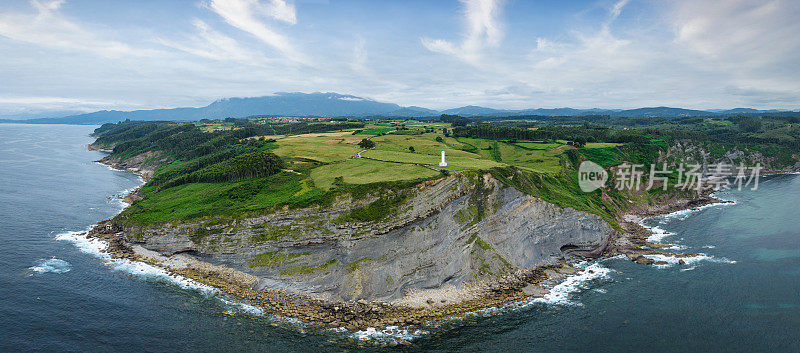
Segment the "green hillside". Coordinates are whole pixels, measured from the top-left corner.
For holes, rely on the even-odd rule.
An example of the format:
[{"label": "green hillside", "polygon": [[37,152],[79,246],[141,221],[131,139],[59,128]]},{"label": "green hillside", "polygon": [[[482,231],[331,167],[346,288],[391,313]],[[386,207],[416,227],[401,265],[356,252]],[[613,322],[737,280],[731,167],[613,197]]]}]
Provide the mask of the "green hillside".
[{"label": "green hillside", "polygon": [[[440,121],[389,121],[385,120],[309,119],[296,123],[241,119],[189,123],[159,122],[126,122],[104,125],[96,130],[96,147],[114,150],[110,158],[123,162],[148,152],[167,162],[157,167],[152,177],[139,193],[143,197],[116,218],[122,222],[145,224],[223,217],[238,218],[267,213],[280,209],[325,204],[345,193],[378,192],[382,189],[404,187],[452,173],[476,171],[489,172],[508,185],[551,202],[600,215],[613,224],[615,214],[632,200],[646,202],[662,191],[632,194],[610,190],[585,193],[578,188],[576,166],[583,160],[592,160],[606,168],[628,161],[649,165],[674,141],[686,138],[687,134],[672,130],[633,129],[586,124],[529,126],[524,122],[497,124],[473,123],[456,126]],[[713,140],[713,136],[702,140],[694,136],[694,141],[720,155],[730,148],[748,148],[772,156],[784,165],[793,161],[786,151],[791,149],[779,143],[747,143],[746,139],[727,144]],[[727,131],[737,127],[731,124],[715,123],[708,126]],[[793,129],[791,124],[775,126],[773,135]],[[446,152],[447,168],[438,167],[442,150]]]}]

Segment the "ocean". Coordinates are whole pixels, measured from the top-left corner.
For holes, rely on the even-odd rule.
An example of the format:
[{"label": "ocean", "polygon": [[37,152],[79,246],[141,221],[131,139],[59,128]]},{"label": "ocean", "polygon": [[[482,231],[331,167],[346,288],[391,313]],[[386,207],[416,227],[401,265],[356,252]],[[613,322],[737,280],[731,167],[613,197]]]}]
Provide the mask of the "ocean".
[{"label": "ocean", "polygon": [[[717,196],[737,202],[645,220],[665,242],[677,244],[679,252],[708,254],[679,265],[673,258],[668,266],[647,266],[616,258],[589,264],[593,271],[558,286],[548,298],[435,324],[423,333],[404,333],[389,337],[370,331],[354,334],[306,327],[280,318],[262,316],[249,308],[219,299],[211,289],[167,276],[156,268],[128,262],[109,260],[79,234],[98,221],[112,217],[125,206],[118,197],[142,182],[136,175],[94,163],[104,153],[87,150],[93,126],[0,124],[0,299],[0,352],[36,352],[248,351],[286,352],[357,351],[593,351],[604,352],[637,351],[680,352],[691,351],[800,352],[800,211],[797,202],[800,192],[800,175],[778,175],[762,177],[758,190],[722,192]],[[396,337],[404,338],[402,345],[386,346]]]}]

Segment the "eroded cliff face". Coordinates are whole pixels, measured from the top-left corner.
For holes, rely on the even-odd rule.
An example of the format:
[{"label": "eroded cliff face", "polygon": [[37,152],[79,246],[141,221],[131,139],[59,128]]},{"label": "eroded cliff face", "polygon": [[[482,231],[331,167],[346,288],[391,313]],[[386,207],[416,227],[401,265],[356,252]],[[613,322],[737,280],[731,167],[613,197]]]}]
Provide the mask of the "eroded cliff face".
[{"label": "eroded cliff face", "polygon": [[[109,155],[98,161],[99,162],[113,167],[119,169],[131,171],[142,176],[143,179],[148,180],[151,178],[157,168],[163,164],[170,162],[173,159],[158,151],[150,151],[125,159],[119,157],[114,155]],[[90,145],[90,149],[101,150],[99,151],[109,152],[109,150],[96,146]]]},{"label": "eroded cliff face", "polygon": [[676,164],[680,163],[691,164],[698,164],[702,166],[702,170],[706,172],[713,168],[713,165],[723,163],[729,165],[736,166],[743,165],[749,167],[760,165],[764,168],[764,171],[772,173],[785,172],[795,172],[800,171],[800,162],[795,162],[799,159],[798,155],[793,155],[794,161],[789,163],[779,161],[774,157],[768,157],[758,150],[744,149],[744,150],[734,147],[724,150],[711,151],[709,147],[691,140],[678,140],[659,156],[658,161],[660,163]]},{"label": "eroded cliff face", "polygon": [[[127,228],[121,233],[126,241],[166,255],[184,253],[213,264],[220,265],[257,276],[256,289],[271,288],[303,293],[331,300],[369,300],[390,301],[402,298],[409,293],[468,285],[498,278],[522,269],[555,264],[569,251],[576,249],[591,249],[603,245],[614,230],[598,216],[553,205],[502,184],[488,174],[482,175],[466,173],[446,177],[401,190],[383,190],[359,199],[344,195],[330,205],[280,211],[266,216],[233,221],[220,219],[166,226],[157,229]],[[386,216],[358,222],[353,211],[376,210],[378,206],[390,209]]]}]

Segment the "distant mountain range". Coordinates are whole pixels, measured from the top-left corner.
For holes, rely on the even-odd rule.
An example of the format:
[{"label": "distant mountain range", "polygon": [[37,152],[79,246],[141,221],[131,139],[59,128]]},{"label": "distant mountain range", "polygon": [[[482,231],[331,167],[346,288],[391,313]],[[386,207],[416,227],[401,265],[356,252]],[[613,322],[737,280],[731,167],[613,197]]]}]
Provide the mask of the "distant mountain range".
[{"label": "distant mountain range", "polygon": [[222,119],[230,117],[240,118],[254,116],[296,116],[365,118],[370,117],[433,117],[442,114],[458,115],[467,117],[536,116],[568,116],[603,115],[625,117],[664,117],[707,116],[741,114],[760,114],[786,112],[778,110],[759,110],[747,108],[740,108],[725,110],[696,110],[666,107],[654,107],[623,110],[603,109],[576,109],[570,108],[507,110],[496,109],[477,106],[467,106],[439,111],[415,106],[403,107],[397,104],[381,102],[355,96],[335,93],[289,93],[281,92],[270,96],[243,98],[230,98],[218,100],[205,107],[124,111],[108,110],[55,117],[51,114],[38,118],[21,120],[14,116],[8,116],[0,122],[66,124],[99,124],[126,120],[158,120],[187,121],[205,119]]},{"label": "distant mountain range", "polygon": [[52,118],[56,118],[86,113],[84,111],[72,110],[39,110],[35,109],[27,109],[20,111],[16,111],[12,113],[5,113],[7,114],[0,113],[0,120],[25,120],[29,119]]}]

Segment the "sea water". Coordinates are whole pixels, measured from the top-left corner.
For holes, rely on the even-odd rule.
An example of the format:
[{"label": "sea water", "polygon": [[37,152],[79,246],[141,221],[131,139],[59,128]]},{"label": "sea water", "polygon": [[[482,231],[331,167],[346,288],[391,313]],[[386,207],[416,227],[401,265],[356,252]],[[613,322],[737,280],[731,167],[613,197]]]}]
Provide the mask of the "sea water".
[{"label": "sea water", "polygon": [[[93,126],[0,124],[0,299],[0,351],[103,351],[126,352],[157,351],[268,351],[272,352],[323,351],[608,351],[761,351],[768,352],[800,351],[800,209],[796,206],[800,191],[800,175],[776,175],[762,178],[758,190],[718,193],[719,197],[736,201],[734,205],[721,205],[644,220],[644,224],[657,230],[661,241],[676,244],[676,252],[703,254],[681,264],[674,258],[661,258],[669,263],[663,266],[639,265],[618,257],[584,265],[588,271],[553,288],[552,294],[542,299],[524,301],[504,309],[486,310],[457,319],[440,321],[419,332],[398,330],[386,334],[373,330],[357,333],[319,329],[260,314],[257,310],[219,299],[214,290],[185,279],[169,277],[160,269],[129,262],[112,261],[97,251],[102,246],[85,239],[81,234],[94,222],[112,217],[125,206],[117,196],[141,184],[138,176],[93,163],[105,154],[87,150]],[[385,345],[398,337],[405,342],[395,347]]]}]

